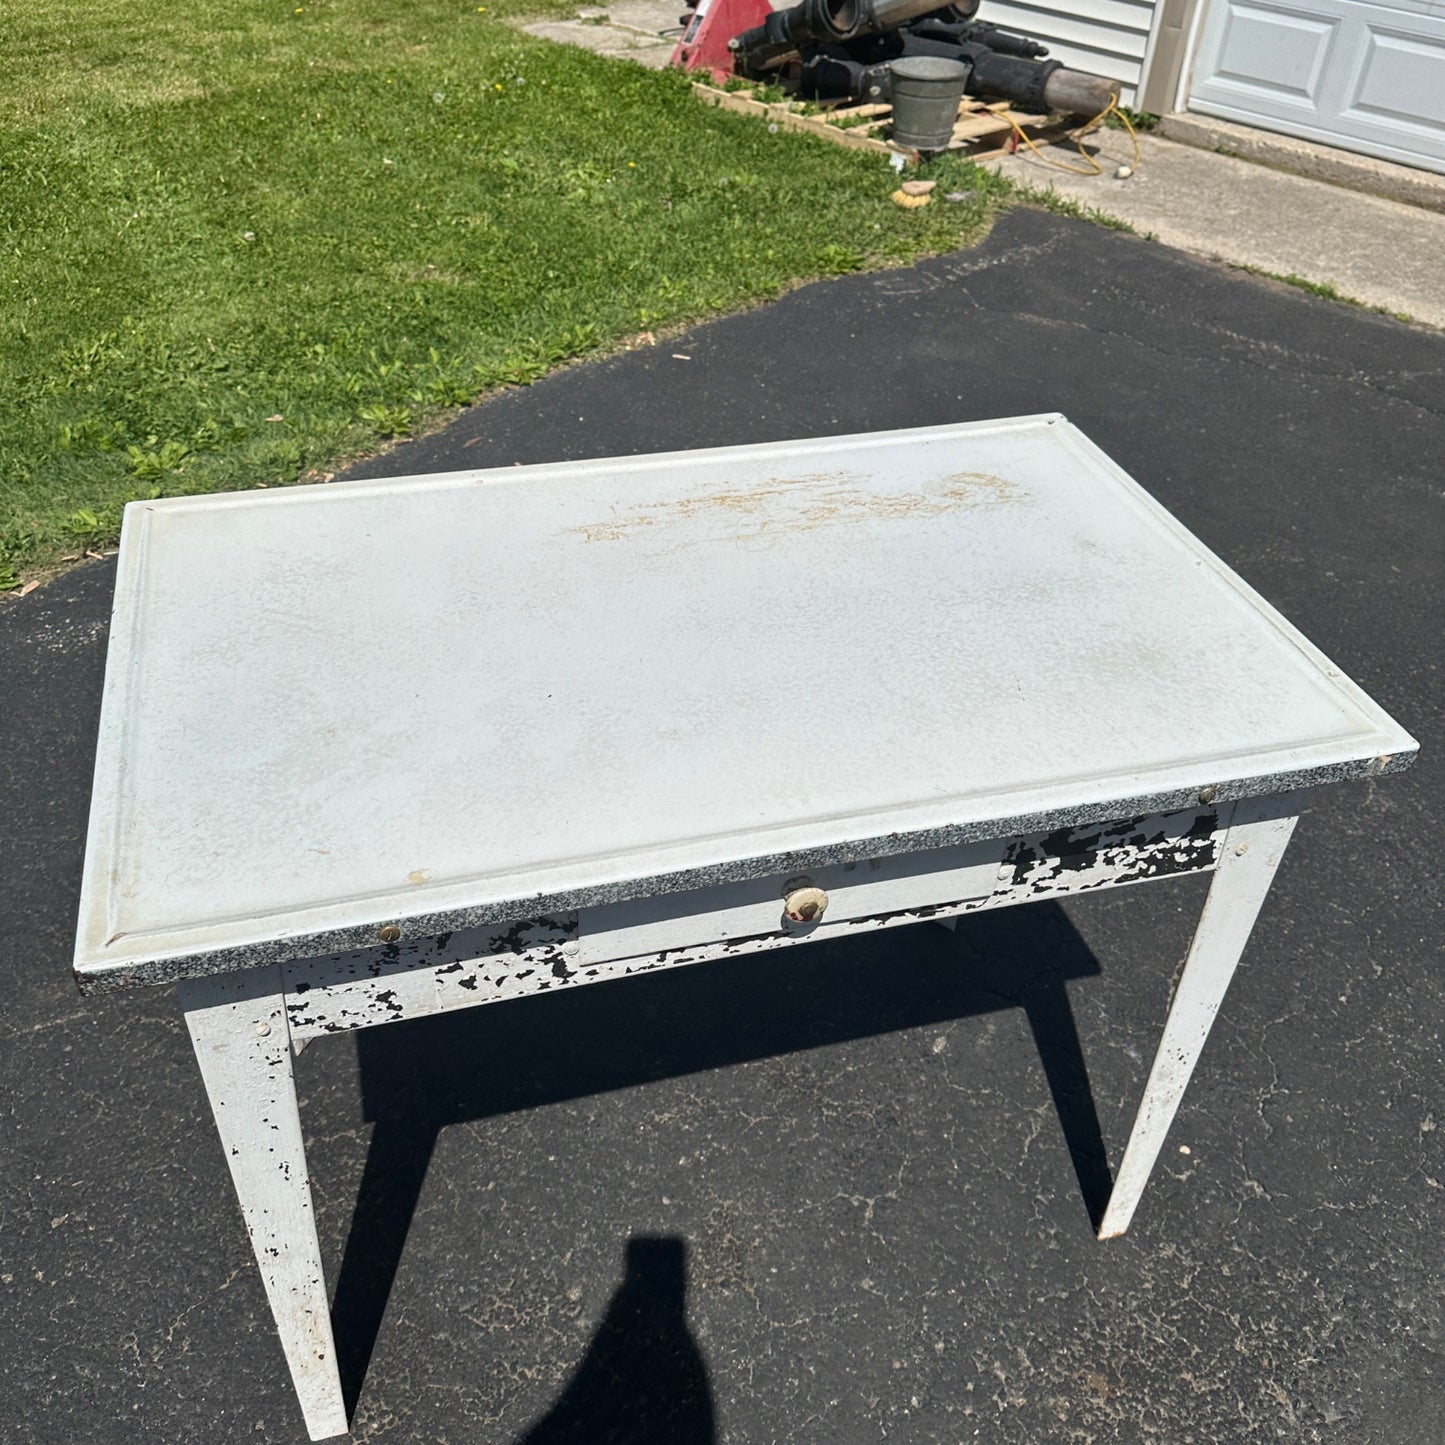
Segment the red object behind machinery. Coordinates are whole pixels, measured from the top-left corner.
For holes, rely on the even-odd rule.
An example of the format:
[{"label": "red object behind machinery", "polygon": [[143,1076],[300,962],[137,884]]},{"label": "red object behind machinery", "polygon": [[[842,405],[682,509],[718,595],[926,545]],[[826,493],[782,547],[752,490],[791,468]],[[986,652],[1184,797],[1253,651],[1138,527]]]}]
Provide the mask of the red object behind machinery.
[{"label": "red object behind machinery", "polygon": [[767,0],[698,0],[696,7],[689,12],[685,20],[683,33],[670,59],[670,65],[681,69],[708,69],[716,81],[724,82],[733,75],[732,53],[727,45],[730,39],[765,22],[772,9]]}]

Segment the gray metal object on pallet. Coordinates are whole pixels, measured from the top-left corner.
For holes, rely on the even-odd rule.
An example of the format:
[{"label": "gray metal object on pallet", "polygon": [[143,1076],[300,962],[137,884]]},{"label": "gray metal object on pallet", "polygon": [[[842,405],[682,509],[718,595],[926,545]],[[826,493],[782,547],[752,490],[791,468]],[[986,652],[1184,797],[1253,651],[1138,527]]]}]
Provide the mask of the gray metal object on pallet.
[{"label": "gray metal object on pallet", "polygon": [[939,57],[912,57],[894,61],[889,65],[893,111],[892,140],[897,145],[921,151],[937,151],[945,148],[950,142],[968,77],[968,68],[959,62]]}]

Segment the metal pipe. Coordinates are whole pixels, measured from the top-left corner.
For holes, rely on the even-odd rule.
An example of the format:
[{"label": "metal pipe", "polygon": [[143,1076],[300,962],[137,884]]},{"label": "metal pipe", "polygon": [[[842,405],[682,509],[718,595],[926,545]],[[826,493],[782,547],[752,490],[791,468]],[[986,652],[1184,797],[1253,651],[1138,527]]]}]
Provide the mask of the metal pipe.
[{"label": "metal pipe", "polygon": [[798,59],[800,45],[812,42],[834,43],[894,29],[908,21],[940,9],[939,0],[806,0],[787,10],[775,11],[765,23],[729,40],[728,45],[735,57],[735,66],[741,74],[755,77]]},{"label": "metal pipe", "polygon": [[864,19],[857,34],[862,35],[876,33],[896,28],[912,20],[944,8],[937,0],[863,0]]},{"label": "metal pipe", "polygon": [[1095,75],[1060,68],[1048,76],[1043,87],[1043,101],[1047,110],[1067,114],[1091,117],[1099,115],[1119,100],[1120,82]]}]

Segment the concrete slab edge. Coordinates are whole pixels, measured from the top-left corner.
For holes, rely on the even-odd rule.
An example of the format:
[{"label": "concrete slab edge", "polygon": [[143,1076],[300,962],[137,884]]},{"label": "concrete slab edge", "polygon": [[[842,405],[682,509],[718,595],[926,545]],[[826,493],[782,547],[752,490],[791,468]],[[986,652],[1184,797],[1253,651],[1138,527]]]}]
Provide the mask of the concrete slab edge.
[{"label": "concrete slab edge", "polygon": [[1346,188],[1445,213],[1445,176],[1222,120],[1193,114],[1175,113],[1160,117],[1156,133],[1176,142],[1218,152]]}]

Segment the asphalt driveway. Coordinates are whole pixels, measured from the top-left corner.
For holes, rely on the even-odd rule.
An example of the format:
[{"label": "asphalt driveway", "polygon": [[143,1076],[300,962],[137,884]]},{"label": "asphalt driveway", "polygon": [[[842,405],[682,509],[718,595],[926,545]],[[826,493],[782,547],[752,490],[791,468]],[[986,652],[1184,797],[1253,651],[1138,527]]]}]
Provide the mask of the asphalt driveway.
[{"label": "asphalt driveway", "polygon": [[[1439,827],[1445,336],[1244,278],[1080,222],[1020,210],[975,251],[806,288],[769,307],[503,395],[365,470],[397,474],[850,432],[1061,409],[1423,740],[1422,760],[1405,776],[1326,790],[1300,827],[1130,1235],[1099,1246],[1090,1225],[1122,1146],[1201,893],[1197,879],[972,917],[954,935],[932,924],[777,956],[764,954],[317,1043],[296,1067],[358,1441],[591,1442],[1168,1442],[1300,1441],[1433,1445],[1445,1410]],[[0,1438],[17,1443],[305,1439],[191,1056],[168,990],[80,1000],[67,976],[113,570],[97,564],[0,608],[0,968],[4,1147],[0,1167]]]}]

